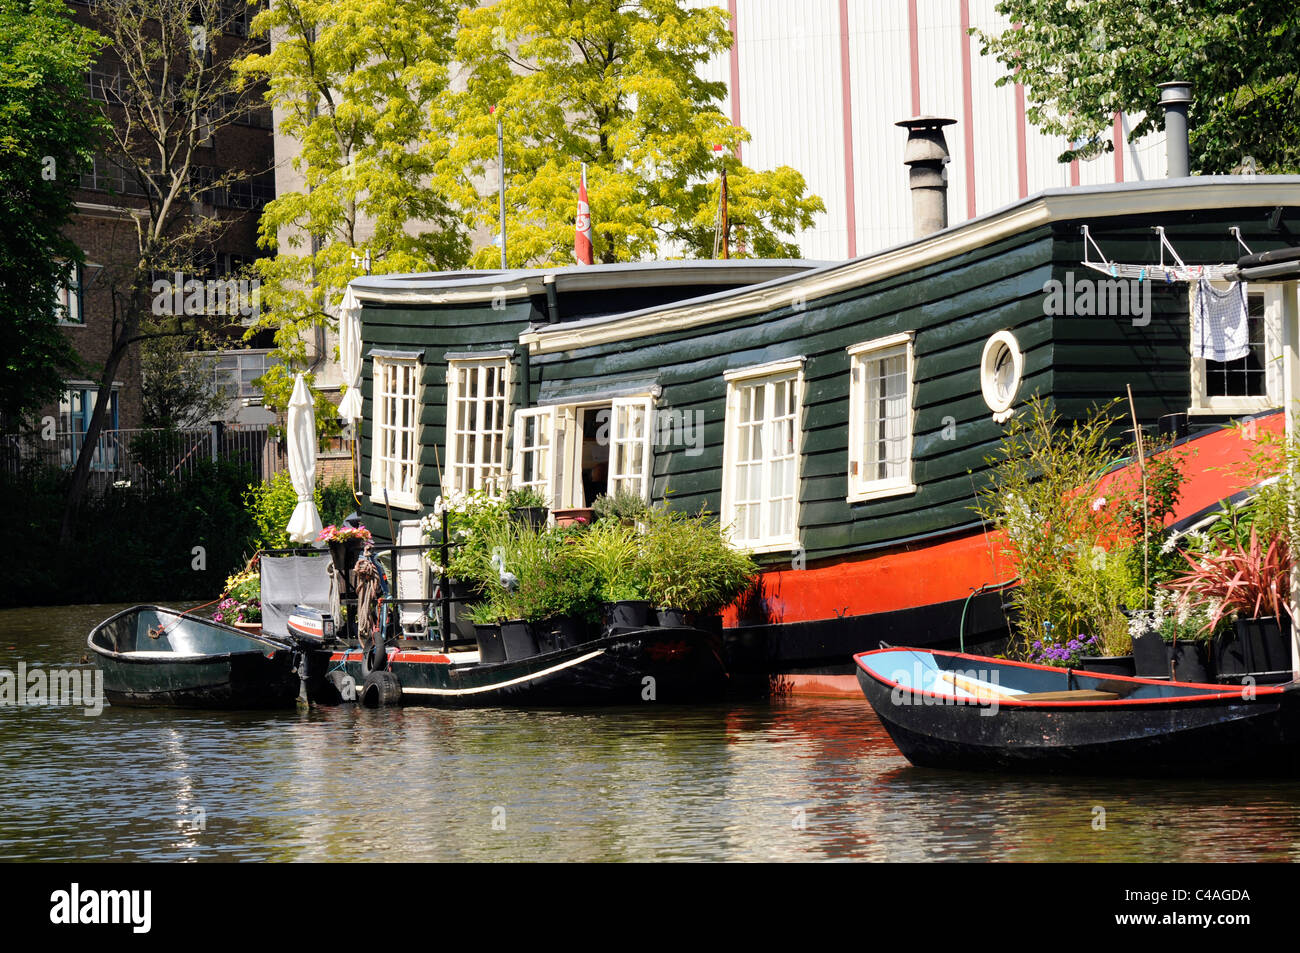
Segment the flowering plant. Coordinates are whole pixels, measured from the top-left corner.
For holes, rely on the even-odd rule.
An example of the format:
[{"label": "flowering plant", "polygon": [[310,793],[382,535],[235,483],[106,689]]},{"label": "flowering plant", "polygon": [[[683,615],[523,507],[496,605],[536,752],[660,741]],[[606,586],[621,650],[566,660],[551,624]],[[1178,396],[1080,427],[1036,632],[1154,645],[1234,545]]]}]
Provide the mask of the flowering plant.
[{"label": "flowering plant", "polygon": [[323,528],[317,537],[317,542],[339,542],[351,540],[370,540],[372,536],[371,532],[363,526],[359,525],[354,527],[345,525],[340,526],[330,525]]},{"label": "flowering plant", "polygon": [[230,625],[239,622],[261,622],[260,576],[255,559],[245,569],[228,578],[220,601],[212,616],[213,621]]},{"label": "flowering plant", "polygon": [[1061,643],[1051,639],[1051,625],[1047,624],[1044,638],[1033,641],[1029,646],[1028,661],[1058,667],[1077,667],[1083,656],[1096,654],[1102,649],[1096,635],[1080,635]]}]

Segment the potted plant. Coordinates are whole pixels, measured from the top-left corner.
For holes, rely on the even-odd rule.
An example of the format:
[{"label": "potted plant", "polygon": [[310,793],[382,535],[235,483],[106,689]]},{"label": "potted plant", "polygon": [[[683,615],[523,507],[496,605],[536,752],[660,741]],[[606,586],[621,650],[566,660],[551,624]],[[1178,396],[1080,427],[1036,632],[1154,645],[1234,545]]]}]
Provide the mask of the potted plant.
[{"label": "potted plant", "polygon": [[501,615],[501,607],[490,600],[485,600],[469,607],[466,614],[468,619],[472,624],[481,662],[485,663],[502,662],[507,660],[499,622]]},{"label": "potted plant", "polygon": [[647,598],[647,572],[641,557],[641,543],[636,529],[614,520],[601,520],[580,537],[578,555],[593,571],[598,581],[598,596],[604,607],[604,620],[607,627],[632,628],[645,626],[648,622],[650,604]]},{"label": "potted plant", "polygon": [[625,488],[621,488],[612,496],[603,493],[595,499],[592,506],[594,520],[614,519],[630,526],[642,521],[650,511],[650,507],[639,493]]},{"label": "potted plant", "polygon": [[1205,631],[1213,631],[1223,619],[1232,619],[1233,629],[1215,637],[1211,648],[1218,681],[1237,681],[1244,677],[1270,681],[1290,679],[1292,669],[1290,588],[1291,554],[1285,537],[1280,533],[1262,541],[1256,527],[1252,526],[1245,546],[1234,543],[1216,551],[1183,554],[1189,570],[1165,586],[1182,597],[1190,606],[1204,609],[1207,620]]},{"label": "potted plant", "polygon": [[262,616],[260,598],[260,576],[256,555],[244,569],[228,578],[216,610],[212,616],[214,621],[250,631],[259,632],[262,626]]},{"label": "potted plant", "polygon": [[546,524],[550,512],[546,500],[538,490],[532,487],[525,487],[509,491],[506,495],[505,504],[511,518],[518,521],[526,522],[534,528],[540,528]]},{"label": "potted plant", "polygon": [[317,543],[326,543],[329,547],[336,572],[345,580],[350,579],[349,574],[362,554],[366,543],[372,540],[372,535],[368,529],[359,523],[351,525],[346,522],[342,524],[325,526],[317,536]]},{"label": "potted plant", "polygon": [[641,560],[645,570],[647,595],[656,609],[658,625],[678,626],[710,617],[735,600],[753,581],[757,574],[757,566],[747,552],[735,549],[728,543],[718,522],[704,512],[690,515],[658,507],[643,514],[646,524],[641,551]]}]

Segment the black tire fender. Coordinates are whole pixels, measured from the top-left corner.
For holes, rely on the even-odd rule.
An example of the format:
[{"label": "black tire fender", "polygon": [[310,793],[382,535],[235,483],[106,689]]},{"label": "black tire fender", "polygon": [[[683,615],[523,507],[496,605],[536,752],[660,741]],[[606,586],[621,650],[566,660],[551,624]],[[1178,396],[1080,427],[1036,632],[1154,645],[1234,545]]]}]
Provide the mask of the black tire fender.
[{"label": "black tire fender", "polygon": [[389,671],[374,671],[367,675],[359,695],[361,703],[367,708],[376,708],[398,706],[402,705],[402,690],[399,680]]}]

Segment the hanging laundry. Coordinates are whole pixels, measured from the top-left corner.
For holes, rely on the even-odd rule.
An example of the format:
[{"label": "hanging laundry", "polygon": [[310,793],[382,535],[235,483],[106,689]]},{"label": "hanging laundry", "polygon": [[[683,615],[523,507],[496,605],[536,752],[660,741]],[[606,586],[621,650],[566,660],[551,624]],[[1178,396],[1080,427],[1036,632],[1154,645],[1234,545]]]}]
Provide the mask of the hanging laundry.
[{"label": "hanging laundry", "polygon": [[1245,283],[1233,282],[1224,290],[1214,288],[1208,279],[1202,278],[1197,282],[1192,304],[1192,356],[1222,362],[1244,358],[1250,352]]}]

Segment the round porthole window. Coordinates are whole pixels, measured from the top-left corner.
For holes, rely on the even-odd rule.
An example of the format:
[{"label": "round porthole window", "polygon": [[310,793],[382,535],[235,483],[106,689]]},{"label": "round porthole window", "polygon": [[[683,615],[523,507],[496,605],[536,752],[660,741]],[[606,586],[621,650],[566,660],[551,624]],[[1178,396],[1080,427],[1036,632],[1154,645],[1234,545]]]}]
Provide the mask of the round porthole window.
[{"label": "round porthole window", "polygon": [[1000,423],[1008,419],[1012,414],[1011,408],[1020,385],[1023,369],[1023,357],[1015,337],[1008,331],[999,331],[990,337],[984,348],[981,361],[981,383],[984,400],[993,412],[994,420]]}]

